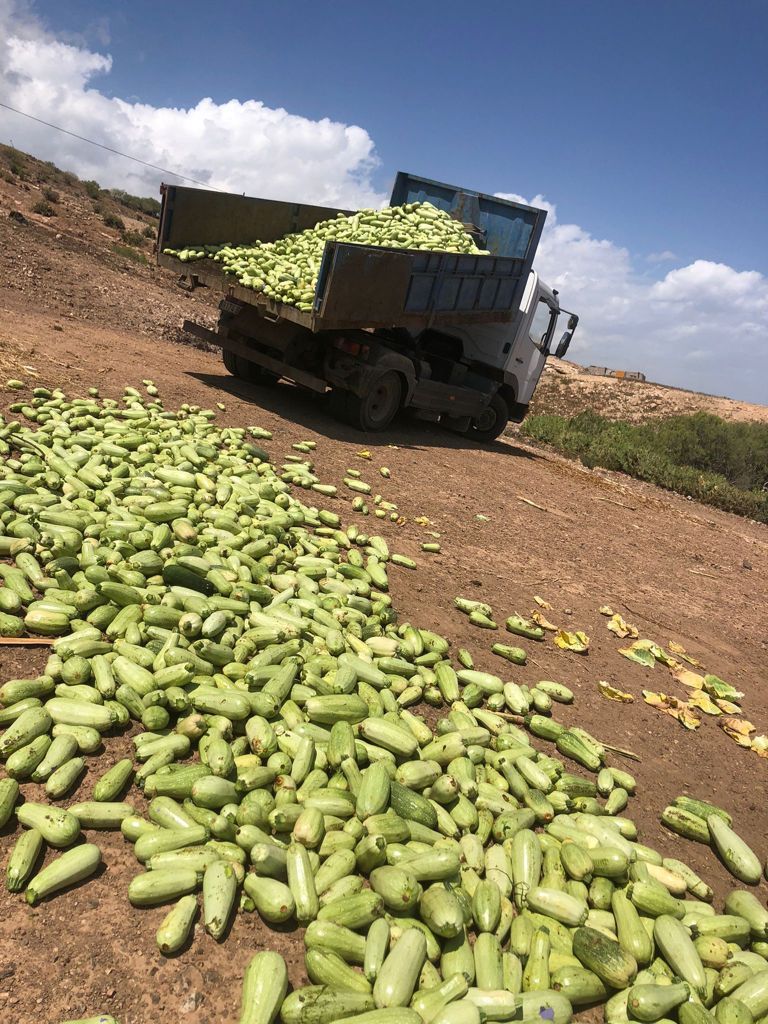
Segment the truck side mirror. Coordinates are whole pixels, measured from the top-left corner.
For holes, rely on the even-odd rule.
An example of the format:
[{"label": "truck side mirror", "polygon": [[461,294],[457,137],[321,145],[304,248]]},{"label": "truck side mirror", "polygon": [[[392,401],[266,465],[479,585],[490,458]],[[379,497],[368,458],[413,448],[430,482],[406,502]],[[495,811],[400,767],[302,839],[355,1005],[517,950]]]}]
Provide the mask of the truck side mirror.
[{"label": "truck side mirror", "polygon": [[557,358],[563,358],[567,352],[576,328],[579,322],[579,318],[577,314],[570,314],[569,317],[566,331],[563,334],[554,353]]},{"label": "truck side mirror", "polygon": [[558,344],[554,354],[558,358],[563,358],[568,350],[573,334],[572,330],[568,329],[563,334]]}]

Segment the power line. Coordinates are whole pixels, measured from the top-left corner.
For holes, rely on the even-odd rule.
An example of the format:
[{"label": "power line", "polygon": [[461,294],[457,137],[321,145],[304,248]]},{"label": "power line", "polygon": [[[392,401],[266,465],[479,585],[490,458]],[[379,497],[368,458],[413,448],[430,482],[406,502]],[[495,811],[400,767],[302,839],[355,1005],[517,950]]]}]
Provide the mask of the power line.
[{"label": "power line", "polygon": [[42,119],[4,103],[0,102],[1,107],[77,139],[102,149],[113,154],[140,164],[144,166],[198,185],[217,191],[224,191],[209,184],[143,160],[117,150]]}]

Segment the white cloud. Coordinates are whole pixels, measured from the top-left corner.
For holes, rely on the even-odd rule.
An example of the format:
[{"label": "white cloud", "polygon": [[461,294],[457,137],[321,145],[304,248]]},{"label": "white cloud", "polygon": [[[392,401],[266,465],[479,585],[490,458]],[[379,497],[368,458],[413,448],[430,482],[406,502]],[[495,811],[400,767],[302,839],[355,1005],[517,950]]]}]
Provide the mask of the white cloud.
[{"label": "white cloud", "polygon": [[[10,105],[113,148],[219,188],[271,198],[300,199],[324,205],[358,206],[379,204],[385,200],[373,187],[371,176],[378,163],[372,138],[363,128],[326,119],[314,120],[267,106],[257,100],[215,102],[207,97],[188,108],[160,108],[108,96],[97,89],[98,82],[112,70],[111,56],[89,50],[83,41],[63,41],[54,37],[15,0],[0,0],[0,97]],[[162,177],[171,178],[0,109],[0,138],[110,187],[120,187],[142,194],[157,195]],[[108,40],[106,24],[87,29],[93,37]]]},{"label": "white cloud", "polygon": [[[535,263],[537,270],[549,284],[559,289],[562,305],[579,313],[580,321],[570,353],[576,360],[645,372],[651,380],[768,404],[768,278],[756,271],[739,271],[725,264],[702,260],[671,269],[659,280],[637,269],[628,250],[608,240],[597,239],[581,226],[559,222],[555,205],[537,196],[529,204],[547,209],[548,215]],[[516,195],[499,193],[500,197],[528,201]],[[674,259],[671,251],[656,256]]]},{"label": "white cloud", "polygon": [[662,251],[649,253],[646,257],[646,261],[652,264],[657,263],[674,262],[678,259],[677,255],[671,250],[664,250]]}]

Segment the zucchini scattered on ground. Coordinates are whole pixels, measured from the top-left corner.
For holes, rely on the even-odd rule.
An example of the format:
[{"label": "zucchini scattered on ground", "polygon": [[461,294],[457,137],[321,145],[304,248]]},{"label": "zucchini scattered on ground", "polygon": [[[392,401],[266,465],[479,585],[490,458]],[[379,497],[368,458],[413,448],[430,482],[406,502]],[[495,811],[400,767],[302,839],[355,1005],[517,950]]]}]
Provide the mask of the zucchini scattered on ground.
[{"label": "zucchini scattered on ground", "polygon": [[[734,890],[720,915],[711,907],[712,891],[684,861],[665,858],[638,842],[637,828],[624,812],[637,787],[632,775],[606,763],[606,749],[584,730],[552,719],[553,703],[572,703],[573,691],[550,680],[531,685],[475,669],[471,656],[428,629],[397,621],[388,591],[390,566],[412,568],[411,560],[295,495],[291,486],[323,487],[308,460],[275,467],[259,444],[269,432],[215,426],[213,413],[187,405],[174,412],[128,388],[122,401],[68,400],[60,392],[37,388],[32,401],[16,406],[35,426],[0,420],[0,537],[4,537],[0,591],[26,631],[55,637],[43,674],[0,686],[0,753],[11,777],[0,780],[0,828],[15,818],[24,828],[7,861],[7,886],[34,904],[94,875],[102,861],[98,845],[81,841],[81,830],[120,829],[141,866],[126,893],[133,906],[168,906],[156,937],[159,950],[172,956],[191,941],[196,917],[220,941],[237,912],[255,912],[271,925],[304,924],[310,985],[288,994],[285,964],[276,953],[257,953],[245,972],[240,1024],[320,1024],[337,1020],[385,1023],[534,1019],[544,1006],[557,1024],[566,1024],[574,1007],[604,1003],[609,1024],[700,1016],[714,1009],[721,1024],[753,1024],[768,1013],[768,912],[752,891]],[[762,866],[721,808],[686,796],[666,808],[661,819],[674,833],[713,847],[736,879],[755,886]],[[93,754],[134,724],[133,752],[96,780],[92,799],[65,808],[20,799],[20,784],[44,783],[52,800],[75,789]],[[490,607],[461,597],[455,603],[478,625],[495,628]],[[422,701],[445,710],[433,729],[414,709]],[[507,630],[537,640],[537,628],[513,615]],[[526,660],[523,650],[497,643],[496,652],[517,666]],[[134,785],[148,799],[146,817],[135,813]]]}]

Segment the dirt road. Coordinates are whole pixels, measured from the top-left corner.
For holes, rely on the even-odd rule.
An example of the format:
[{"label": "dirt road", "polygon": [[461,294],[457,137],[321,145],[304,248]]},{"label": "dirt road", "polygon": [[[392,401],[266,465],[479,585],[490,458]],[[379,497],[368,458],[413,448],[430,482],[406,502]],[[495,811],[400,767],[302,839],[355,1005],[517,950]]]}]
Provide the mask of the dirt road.
[{"label": "dirt road", "polygon": [[[765,800],[768,762],[738,748],[710,718],[693,734],[642,702],[642,688],[685,696],[661,665],[651,671],[624,659],[598,608],[606,603],[660,644],[677,641],[707,667],[745,692],[744,710],[759,732],[768,732],[767,655],[768,529],[623,478],[591,471],[510,439],[481,450],[446,432],[404,419],[386,437],[358,435],[330,418],[323,404],[284,384],[260,391],[230,378],[215,355],[140,334],[30,310],[22,294],[0,289],[0,339],[6,373],[80,394],[94,383],[109,397],[149,376],[156,382],[167,405],[225,403],[220,420],[229,425],[259,424],[275,432],[267,447],[278,463],[299,439],[317,440],[315,459],[322,480],[339,484],[346,466],[355,465],[407,519],[404,526],[374,521],[393,549],[416,558],[418,571],[392,570],[392,595],[402,619],[438,630],[472,651],[479,666],[518,680],[558,679],[576,690],[575,706],[556,709],[559,720],[579,723],[609,743],[638,752],[641,763],[614,760],[637,774],[638,794],[627,810],[640,826],[643,841],[689,861],[722,894],[732,881],[708,849],[676,839],[658,827],[658,813],[669,800],[683,791],[721,803],[733,813],[740,832],[764,857],[768,854]],[[243,969],[251,954],[267,945],[287,953],[294,982],[304,974],[295,937],[265,930],[256,914],[238,915],[226,941],[218,946],[198,925],[190,950],[168,961],[155,950],[154,935],[166,909],[132,910],[126,898],[126,885],[138,866],[120,834],[98,834],[106,867],[97,879],[30,910],[18,896],[0,893],[0,1020],[9,1024],[49,1024],[104,1009],[128,1024],[170,1021],[217,1024],[236,1020]],[[512,612],[530,613],[537,594],[553,606],[546,614],[557,626],[585,630],[592,642],[586,657],[558,651],[552,643],[525,642],[530,664],[514,671],[488,652],[497,635],[473,628],[452,605],[457,594],[489,600],[501,621]],[[0,650],[1,678],[35,675],[44,663],[45,653]],[[105,754],[92,760],[76,799],[87,799],[94,777],[130,749],[128,737],[107,741]],[[605,680],[637,697],[631,706],[612,703],[597,695],[597,680]],[[359,523],[344,488],[327,504]],[[419,549],[431,530],[440,534],[441,555],[424,555]],[[17,832],[10,828],[0,834],[0,861],[4,861]],[[380,464],[391,468],[391,480],[377,478]],[[363,447],[372,453],[370,464],[355,456]],[[5,393],[2,411],[19,395]],[[423,515],[431,521],[425,528],[413,520]]]}]

